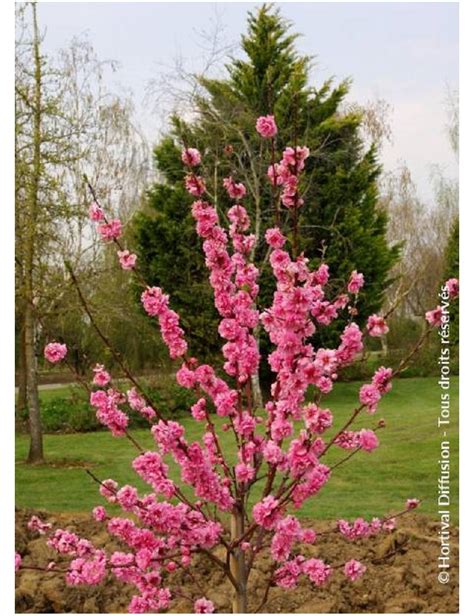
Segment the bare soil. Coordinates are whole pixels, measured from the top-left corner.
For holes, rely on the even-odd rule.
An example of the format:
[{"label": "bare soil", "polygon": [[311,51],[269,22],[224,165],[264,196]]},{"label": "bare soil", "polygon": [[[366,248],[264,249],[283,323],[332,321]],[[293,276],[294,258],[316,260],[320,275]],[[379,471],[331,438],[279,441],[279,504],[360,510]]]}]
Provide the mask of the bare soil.
[{"label": "bare soil", "polygon": [[[305,546],[305,555],[319,557],[330,563],[339,563],[352,558],[371,563],[363,577],[354,583],[346,580],[340,571],[335,572],[327,586],[318,589],[305,579],[293,592],[272,586],[264,612],[272,613],[458,613],[458,528],[451,528],[451,563],[449,583],[441,584],[438,580],[439,524],[423,514],[414,514],[399,520],[398,528],[390,534],[351,544],[336,534],[322,535],[313,546]],[[111,577],[97,587],[67,587],[62,574],[25,570],[17,573],[16,602],[16,613],[126,613],[128,603],[134,591]],[[29,510],[18,510],[17,514],[16,545],[26,566],[44,565],[56,555],[46,546],[45,541],[27,530],[26,523],[34,512],[58,527],[66,527],[82,535],[93,538],[95,545],[112,549],[122,549],[115,544],[101,525],[92,521],[87,514],[50,514]],[[230,587],[220,572],[204,556],[193,569],[199,583],[206,591],[206,596],[213,601],[218,612],[230,613]],[[260,602],[264,592],[270,560],[263,556],[256,563],[256,568],[250,576],[250,610],[254,610]],[[174,599],[170,613],[188,613],[193,610],[187,599]],[[306,527],[312,525],[321,533],[331,526],[326,522],[307,521]],[[177,583],[185,591],[187,581],[177,578]]]}]

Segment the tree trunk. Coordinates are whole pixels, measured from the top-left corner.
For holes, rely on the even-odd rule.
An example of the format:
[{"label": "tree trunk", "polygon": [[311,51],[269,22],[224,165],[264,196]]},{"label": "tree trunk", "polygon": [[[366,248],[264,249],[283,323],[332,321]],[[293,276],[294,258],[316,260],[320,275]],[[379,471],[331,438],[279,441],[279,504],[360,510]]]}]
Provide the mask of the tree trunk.
[{"label": "tree trunk", "polygon": [[35,322],[32,305],[27,304],[25,310],[25,339],[26,373],[27,399],[29,415],[30,447],[27,462],[31,464],[37,464],[44,462],[42,431],[40,415],[40,410],[38,390],[37,365],[35,351]]},{"label": "tree trunk", "polygon": [[[237,584],[237,588],[234,589],[234,593],[232,601],[232,613],[247,613],[247,576],[244,553],[240,547],[236,547],[232,552],[230,558],[230,571]],[[242,536],[244,531],[244,516],[242,510],[236,508],[231,515],[231,540],[234,540]]]},{"label": "tree trunk", "polygon": [[26,365],[26,354],[25,335],[24,318],[22,318],[21,329],[20,327],[19,350],[18,365],[17,369],[18,377],[18,389],[17,410],[19,414],[27,408],[27,388]]},{"label": "tree trunk", "polygon": [[42,85],[42,77],[39,35],[35,2],[32,6],[33,20],[33,33],[34,75],[35,85],[32,103],[33,111],[33,149],[32,174],[26,215],[27,215],[23,250],[24,260],[24,314],[27,398],[29,415],[30,447],[27,462],[35,464],[43,462],[43,448],[38,389],[37,366],[35,350],[35,335],[34,292],[34,270],[37,233],[40,181],[42,173],[41,157]]}]

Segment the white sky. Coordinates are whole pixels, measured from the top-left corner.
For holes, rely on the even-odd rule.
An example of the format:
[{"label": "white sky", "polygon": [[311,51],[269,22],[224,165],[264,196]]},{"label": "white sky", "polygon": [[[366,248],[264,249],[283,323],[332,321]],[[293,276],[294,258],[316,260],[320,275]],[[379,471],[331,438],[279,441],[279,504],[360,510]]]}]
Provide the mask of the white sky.
[{"label": "white sky", "polygon": [[[457,164],[448,142],[445,126],[447,120],[445,105],[447,88],[458,89],[458,3],[303,3],[279,3],[284,16],[294,22],[294,30],[302,34],[297,44],[301,52],[315,56],[314,85],[333,75],[337,81],[350,76],[353,81],[350,99],[363,104],[369,99],[384,98],[393,108],[392,121],[393,145],[385,145],[381,160],[387,170],[394,169],[404,160],[409,166],[421,197],[431,200],[430,169],[438,164],[450,178],[457,174]],[[211,31],[217,14],[229,41],[237,43],[246,26],[246,15],[257,3],[138,3],[53,3],[41,2],[39,6],[40,25],[46,29],[45,50],[53,51],[66,44],[73,36],[87,33],[100,58],[119,60],[120,69],[108,77],[115,86],[118,82],[133,92],[141,125],[153,141],[163,126],[163,118],[143,103],[147,83],[179,54],[197,69],[203,54],[199,30]]]}]

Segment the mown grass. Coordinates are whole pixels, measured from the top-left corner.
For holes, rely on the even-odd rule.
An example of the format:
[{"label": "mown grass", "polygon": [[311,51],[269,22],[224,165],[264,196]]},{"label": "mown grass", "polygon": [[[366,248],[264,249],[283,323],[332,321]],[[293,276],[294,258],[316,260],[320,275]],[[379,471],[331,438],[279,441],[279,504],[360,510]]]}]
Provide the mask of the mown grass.
[{"label": "mown grass", "polygon": [[[415,496],[423,500],[422,511],[435,516],[437,509],[437,480],[441,433],[437,426],[440,392],[435,378],[415,378],[396,381],[392,392],[385,397],[375,417],[364,414],[357,420],[356,427],[372,427],[383,417],[387,426],[378,432],[381,443],[379,448],[370,454],[359,452],[348,462],[335,470],[330,481],[318,496],[307,502],[299,512],[302,516],[323,519],[345,517],[381,515],[402,509],[406,498]],[[16,502],[18,506],[46,509],[52,511],[87,511],[100,502],[96,485],[81,467],[73,466],[78,462],[85,463],[101,480],[113,476],[120,484],[132,483],[148,489],[136,476],[130,464],[136,452],[129,441],[112,437],[107,431],[76,434],[46,435],[44,443],[48,464],[35,467],[24,464],[29,440],[26,435],[18,435],[16,442]],[[452,519],[457,520],[458,504],[457,492],[458,488],[458,403],[457,380],[453,378],[451,392],[451,424],[448,431],[451,447],[452,477]],[[333,410],[336,428],[341,426],[349,416],[356,400],[360,383],[338,383],[325,404]],[[203,426],[188,418],[183,418],[188,441],[201,438]],[[134,430],[133,435],[144,447],[153,448],[153,442],[148,430]],[[327,456],[326,463],[333,464],[346,454],[335,446]],[[233,452],[233,434],[227,432],[223,434],[223,452]],[[64,390],[49,390],[40,392],[42,397],[64,394]],[[179,471],[171,461],[171,477],[178,480]]]}]

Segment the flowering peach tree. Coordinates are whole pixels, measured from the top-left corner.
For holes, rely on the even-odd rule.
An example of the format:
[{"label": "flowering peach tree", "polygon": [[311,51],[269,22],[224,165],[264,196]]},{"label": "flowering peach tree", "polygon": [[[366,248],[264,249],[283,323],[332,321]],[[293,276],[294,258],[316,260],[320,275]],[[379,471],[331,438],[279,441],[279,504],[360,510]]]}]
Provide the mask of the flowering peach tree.
[{"label": "flowering peach tree", "polygon": [[[141,302],[146,313],[156,319],[171,358],[180,363],[175,376],[179,385],[197,394],[189,415],[202,426],[202,440],[189,441],[182,423],[162,417],[136,380],[125,394],[102,365],[95,366],[89,397],[99,420],[116,437],[128,437],[139,451],[131,466],[152,490],[142,495],[134,486],[96,478],[104,501],[119,505],[126,515],[112,516],[102,504],[93,510],[95,520],[104,524],[111,536],[123,543],[123,550],[109,554],[68,530],[56,529],[34,516],[28,527],[47,536],[48,545],[69,560],[66,570],[54,561],[44,568],[51,572],[65,571],[67,584],[98,584],[109,574],[137,589],[128,607],[131,614],[167,610],[173,597],[184,595],[177,574],[189,573],[188,595],[196,613],[213,613],[213,603],[194,587],[193,565],[199,554],[224,572],[233,588],[233,613],[246,613],[249,607],[247,586],[250,572],[264,551],[272,554],[266,592],[253,599],[257,612],[264,607],[272,584],[292,590],[304,576],[319,587],[331,576],[342,575],[354,581],[364,574],[368,564],[354,559],[336,563],[302,556],[301,546],[319,541],[315,530],[304,528],[293,512],[325,488],[335,468],[358,453],[365,456],[380,445],[376,433],[384,424],[372,420],[380,401],[433,328],[440,326],[444,317],[440,306],[427,314],[427,329],[416,346],[396,369],[380,367],[362,388],[352,413],[326,436],[334,421],[332,411],[323,404],[341,369],[355,361],[364,349],[364,336],[383,336],[388,330],[385,315],[371,315],[363,330],[353,321],[358,295],[364,283],[364,274],[354,271],[339,294],[328,298],[329,267],[323,262],[312,271],[304,254],[297,254],[298,212],[304,204],[299,181],[310,152],[305,146],[286,147],[279,162],[275,159],[277,126],[272,115],[258,118],[255,130],[271,144],[272,159],[267,173],[273,194],[274,224],[264,235],[275,286],[272,304],[263,310],[257,310],[259,271],[250,258],[257,238],[250,232],[251,220],[245,206],[246,186],[233,177],[223,179],[230,206],[223,221],[207,190],[205,179],[199,175],[201,152],[188,146],[182,152],[186,189],[196,198],[192,209],[220,319],[219,333],[224,341],[222,371],[190,357],[179,315],[170,308],[168,296],[158,287],[148,287],[141,278],[136,256],[121,244],[122,226],[119,219],[108,219],[96,199],[89,212],[103,241],[116,244],[119,264],[144,284]],[[416,507],[420,501],[410,497],[398,513],[381,519],[337,520],[332,530],[350,541],[392,531],[397,517]],[[265,408],[255,408],[251,380],[258,372],[261,359],[254,332],[259,325],[265,329],[273,347],[267,359],[274,378]],[[340,317],[346,323],[337,348],[314,348],[311,342],[314,333]],[[156,448],[144,451],[128,430],[129,413],[138,413],[148,419]],[[52,363],[66,360],[67,346],[53,341],[45,347],[45,357]],[[285,210],[292,224],[291,239],[285,237],[279,223]],[[329,467],[325,456],[332,447],[342,450],[339,462]],[[221,433],[228,430],[236,447],[234,453],[224,450]],[[458,295],[457,279],[445,283],[450,298]],[[355,431],[353,424],[360,415],[367,418],[367,427]],[[170,478],[170,461],[180,469],[179,483]],[[16,553],[14,566],[21,568],[21,557]]]}]

